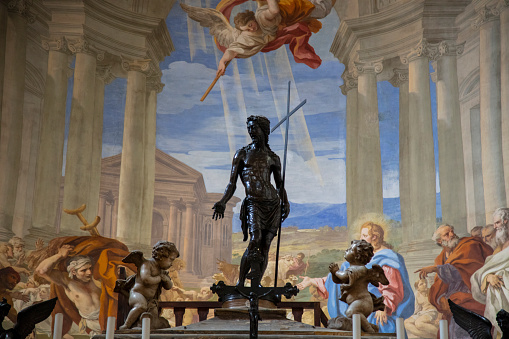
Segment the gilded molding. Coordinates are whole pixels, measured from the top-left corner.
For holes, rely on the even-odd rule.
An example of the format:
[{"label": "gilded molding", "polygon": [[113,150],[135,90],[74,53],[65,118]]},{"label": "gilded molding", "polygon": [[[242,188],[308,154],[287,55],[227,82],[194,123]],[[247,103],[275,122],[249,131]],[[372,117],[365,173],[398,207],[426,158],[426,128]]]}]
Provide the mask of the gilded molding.
[{"label": "gilded molding", "polygon": [[344,72],[342,76],[342,78],[344,82],[344,84],[340,86],[341,91],[343,95],[347,95],[347,92],[352,89],[357,88],[358,84],[358,82],[357,77],[355,72]]},{"label": "gilded molding", "polygon": [[407,64],[410,62],[419,58],[426,57],[431,60],[436,60],[439,56],[439,44],[432,44],[428,42],[425,38],[422,38],[417,45],[418,46],[413,47],[409,53],[405,55],[400,56],[401,61],[403,64]]},{"label": "gilded molding", "polygon": [[32,13],[30,11],[31,2],[26,0],[12,0],[8,2],[7,7],[10,12],[12,12],[16,13],[20,15],[27,20],[28,23],[34,23],[35,21],[36,16]]},{"label": "gilded molding", "polygon": [[111,71],[111,66],[105,66],[99,65],[101,66],[97,66],[96,71],[96,76],[102,80],[103,80],[105,84],[110,84],[115,78],[115,77]]},{"label": "gilded molding", "polygon": [[492,21],[497,20],[500,14],[500,11],[497,5],[491,6],[489,6],[485,5],[484,7],[480,8],[477,12],[477,17],[474,21],[472,25],[473,27],[477,29],[481,27],[484,24]]},{"label": "gilded molding", "polygon": [[399,87],[405,83],[408,82],[409,78],[408,73],[408,69],[402,69],[397,68],[393,69],[394,76],[388,81],[395,87]]}]

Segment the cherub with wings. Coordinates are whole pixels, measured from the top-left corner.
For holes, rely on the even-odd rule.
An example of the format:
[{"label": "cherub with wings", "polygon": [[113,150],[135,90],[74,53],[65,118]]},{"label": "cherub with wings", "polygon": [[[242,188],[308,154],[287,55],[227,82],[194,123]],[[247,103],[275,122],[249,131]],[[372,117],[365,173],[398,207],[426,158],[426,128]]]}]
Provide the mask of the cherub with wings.
[{"label": "cherub with wings", "polygon": [[225,73],[226,64],[234,58],[248,58],[259,52],[266,52],[274,50],[285,44],[289,44],[296,62],[304,63],[312,68],[316,68],[321,64],[321,60],[308,42],[311,33],[316,33],[321,28],[321,24],[318,20],[329,14],[336,0],[276,0],[258,1],[258,6],[255,12],[248,10],[237,14],[234,18],[234,27],[230,26],[229,18],[233,7],[248,0],[222,0],[215,9],[190,6],[182,3],[181,6],[191,19],[210,29],[210,34],[214,36],[218,47],[224,54],[219,63],[217,74],[217,78]]}]

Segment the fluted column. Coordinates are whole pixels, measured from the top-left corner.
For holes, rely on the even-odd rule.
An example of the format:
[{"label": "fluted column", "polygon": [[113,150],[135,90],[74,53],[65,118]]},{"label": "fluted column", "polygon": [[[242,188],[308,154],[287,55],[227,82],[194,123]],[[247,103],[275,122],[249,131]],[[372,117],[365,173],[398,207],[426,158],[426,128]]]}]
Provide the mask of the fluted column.
[{"label": "fluted column", "polygon": [[[356,185],[358,153],[357,150],[358,126],[358,120],[357,103],[358,97],[357,80],[355,77],[353,72],[345,72],[343,75],[344,84],[340,86],[343,95],[346,95],[346,190],[347,218],[348,226],[351,226],[355,222],[359,202],[356,199],[357,183]],[[347,230],[353,231],[351,227]]]},{"label": "fluted column", "polygon": [[[124,60],[122,66],[128,71],[127,90],[124,124],[123,144],[120,176],[119,197],[119,207],[117,237],[125,240],[129,242],[141,243],[140,233],[131,231],[135,229],[139,230],[142,229],[141,220],[144,180],[144,139],[146,104],[146,73],[149,69],[149,63],[145,60],[128,62]],[[150,233],[143,240],[145,245],[150,245]]]},{"label": "fluted column", "polygon": [[464,163],[463,152],[458,82],[457,69],[457,56],[463,52],[464,44],[457,44],[453,41],[441,41],[438,46],[437,73],[436,87],[437,91],[437,112],[439,159],[440,189],[443,222],[453,225],[459,233],[467,233],[466,214],[466,197]]},{"label": "fluted column", "polygon": [[[145,123],[144,140],[144,178],[143,197],[141,219],[141,228],[145,229],[142,234],[150,234],[152,225],[152,221],[154,197],[156,154],[156,120],[157,98],[157,94],[162,91],[163,85],[160,81],[160,76],[147,78],[147,97]],[[143,239],[141,243],[145,243]]]},{"label": "fluted column", "polygon": [[499,13],[496,7],[485,7],[479,10],[474,26],[480,29],[480,104],[481,126],[482,162],[486,220],[487,224],[491,221],[493,212],[497,207],[506,207],[506,199],[503,163],[501,116],[501,97],[500,74],[501,69],[500,48],[500,28]]},{"label": "fluted column", "polygon": [[62,173],[64,140],[65,140],[65,125],[66,103],[68,76],[72,74],[68,66],[69,52],[66,41],[66,39],[45,40],[42,46],[48,51],[48,64],[42,112],[41,131],[36,171],[34,206],[32,221],[33,227],[37,229],[54,229],[57,217]]},{"label": "fluted column", "polygon": [[[66,155],[65,176],[63,203],[63,209],[75,209],[84,204],[88,205],[83,215],[88,221],[92,221],[97,215],[97,201],[90,201],[90,192],[92,180],[92,167],[93,139],[99,137],[94,134],[95,96],[95,79],[97,59],[100,55],[96,49],[84,38],[68,41],[68,48],[76,55],[70,121]],[[83,226],[80,220],[75,216],[62,212],[60,226],[60,231],[75,233],[80,232],[79,227]]]},{"label": "fluted column", "polygon": [[434,149],[430,95],[429,72],[429,57],[435,56],[437,47],[432,48],[424,38],[411,52],[401,58],[404,64],[408,64],[409,70],[409,82],[408,93],[409,116],[408,120],[409,128],[408,148],[409,200],[411,215],[408,227],[410,240],[428,239],[435,229],[436,221],[436,185],[435,170]]},{"label": "fluted column", "polygon": [[13,0],[8,2],[8,9],[5,48],[5,65],[3,82],[8,85],[3,87],[2,109],[0,135],[0,239],[6,239],[12,235],[12,226],[20,165],[20,157],[22,140],[23,110],[25,83],[27,30],[27,21],[33,22],[34,18],[29,11],[31,3],[21,0]]},{"label": "fluted column", "polygon": [[381,60],[374,62],[355,62],[356,70],[358,74],[358,92],[357,105],[358,125],[357,141],[358,145],[357,154],[357,176],[356,180],[357,188],[355,195],[360,195],[353,200],[358,202],[356,209],[357,213],[357,217],[366,213],[383,213],[383,196],[380,141],[378,111],[377,88],[377,81],[376,76],[384,69]]},{"label": "fluted column", "polygon": [[401,218],[404,242],[411,241],[409,234],[409,228],[411,224],[411,217],[410,190],[409,155],[409,141],[410,137],[409,108],[408,95],[409,97],[408,70],[406,69],[394,69],[394,76],[390,79],[390,83],[394,86],[399,88],[399,190],[400,194],[399,195],[401,214]]},{"label": "fluted column", "polygon": [[502,132],[502,144],[504,168],[505,188],[506,196],[509,191],[509,134],[506,132],[509,131],[509,0],[502,0],[500,3],[500,25],[501,61],[500,65],[501,85],[501,108]]},{"label": "fluted column", "polygon": [[183,233],[183,246],[181,254],[186,264],[186,272],[193,272],[193,253],[194,249],[193,245],[194,243],[193,220],[194,214],[193,207],[193,203],[186,203],[185,208],[184,216]]}]

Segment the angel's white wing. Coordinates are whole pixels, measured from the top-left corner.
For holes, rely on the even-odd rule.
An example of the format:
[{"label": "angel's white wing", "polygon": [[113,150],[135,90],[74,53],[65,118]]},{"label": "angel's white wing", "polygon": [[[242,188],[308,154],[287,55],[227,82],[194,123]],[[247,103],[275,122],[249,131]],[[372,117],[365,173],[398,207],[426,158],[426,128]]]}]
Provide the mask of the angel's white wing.
[{"label": "angel's white wing", "polygon": [[214,36],[219,44],[227,48],[237,37],[242,32],[231,26],[229,22],[221,12],[212,8],[206,8],[196,7],[181,3],[180,5],[192,20],[199,22],[201,26],[209,28],[210,34]]}]

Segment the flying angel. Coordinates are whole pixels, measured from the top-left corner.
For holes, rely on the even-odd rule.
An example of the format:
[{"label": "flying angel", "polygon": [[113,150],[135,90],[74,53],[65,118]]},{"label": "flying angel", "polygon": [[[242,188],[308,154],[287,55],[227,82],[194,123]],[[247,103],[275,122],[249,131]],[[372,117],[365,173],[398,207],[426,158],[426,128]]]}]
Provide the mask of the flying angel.
[{"label": "flying angel", "polygon": [[294,56],[296,62],[303,63],[314,69],[320,66],[321,60],[312,47],[308,42],[311,34],[319,31],[321,24],[318,20],[328,15],[336,0],[276,0],[258,1],[258,6],[255,12],[248,10],[238,13],[234,18],[234,28],[230,23],[229,19],[232,8],[248,0],[222,0],[215,9],[196,7],[181,3],[181,6],[190,18],[198,22],[204,27],[209,28],[210,34],[214,36],[218,48],[224,53],[219,63],[215,80],[207,92],[206,95],[217,79],[224,74],[227,64],[234,58],[248,58],[260,52],[268,52],[276,49],[288,43]]}]

